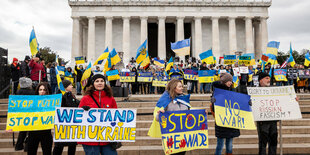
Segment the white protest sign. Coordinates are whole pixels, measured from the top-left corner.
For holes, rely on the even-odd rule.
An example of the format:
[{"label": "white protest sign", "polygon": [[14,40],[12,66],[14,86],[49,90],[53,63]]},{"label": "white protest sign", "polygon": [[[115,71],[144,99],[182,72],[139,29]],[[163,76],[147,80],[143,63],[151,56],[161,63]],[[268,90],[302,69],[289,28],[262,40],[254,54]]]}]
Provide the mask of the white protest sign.
[{"label": "white protest sign", "polygon": [[227,71],[225,70],[220,70],[220,74],[223,73],[227,73]]},{"label": "white protest sign", "polygon": [[239,68],[233,68],[234,77],[235,76],[240,76],[240,72]]},{"label": "white protest sign", "polygon": [[248,67],[239,67],[240,73],[244,74],[248,74],[249,72]]},{"label": "white protest sign", "polygon": [[135,142],[136,134],[136,109],[103,109],[91,108],[90,110],[86,111],[80,108],[57,108],[55,116],[54,135],[54,142]]},{"label": "white protest sign", "polygon": [[296,95],[293,86],[283,86],[279,87],[249,87],[247,88],[249,96],[250,95],[251,95],[253,115],[255,121],[261,121],[282,120],[287,120],[298,119],[302,118],[302,117],[298,102],[296,100]]},{"label": "white protest sign", "polygon": [[257,77],[257,75],[252,77],[254,86],[259,87],[258,75]]}]

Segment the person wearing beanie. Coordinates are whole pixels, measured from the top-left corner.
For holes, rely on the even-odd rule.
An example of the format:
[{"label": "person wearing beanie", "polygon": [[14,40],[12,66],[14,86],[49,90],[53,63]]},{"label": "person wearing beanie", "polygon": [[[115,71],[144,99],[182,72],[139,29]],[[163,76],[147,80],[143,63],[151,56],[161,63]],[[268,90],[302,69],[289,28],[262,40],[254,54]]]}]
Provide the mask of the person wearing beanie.
[{"label": "person wearing beanie", "polygon": [[17,58],[13,58],[13,63],[11,65],[11,76],[13,84],[13,94],[16,94],[19,82],[20,72],[20,63],[19,65],[18,60]]},{"label": "person wearing beanie", "polygon": [[[65,89],[65,93],[62,97],[61,107],[78,107],[79,105],[79,101],[72,92],[73,86],[71,82],[72,81],[67,80],[63,80],[62,82]],[[75,142],[55,142],[55,144],[53,150],[53,155],[58,155],[62,154],[64,146],[68,146],[68,154],[70,155],[74,155],[76,151],[76,147],[77,143]]]},{"label": "person wearing beanie", "polygon": [[20,72],[20,76],[23,77],[28,77],[29,79],[30,75],[30,69],[28,65],[31,59],[30,58],[28,55],[26,55],[24,61],[21,62],[21,67],[19,68],[21,68]]},{"label": "person wearing beanie", "polygon": [[[17,91],[16,95],[35,95],[35,93],[33,89],[32,88],[32,80],[30,78],[22,77],[19,80],[20,89]],[[20,131],[18,137],[15,147],[16,152],[17,151],[25,149],[24,150],[26,153],[27,149],[27,145],[25,141],[28,132],[26,131]],[[25,146],[24,144],[25,142]]]},{"label": "person wearing beanie", "polygon": [[[241,136],[240,135],[240,130],[238,129],[229,128],[217,126],[215,123],[215,135],[217,138],[217,143],[215,155],[221,155],[224,145],[224,140],[226,140],[226,155],[232,155],[232,151],[233,147],[232,142],[233,144],[233,138]],[[231,74],[227,73],[221,73],[220,76],[220,80],[212,83],[212,89],[214,93],[214,88],[218,88],[230,91],[236,91],[232,88],[233,82],[233,78]],[[215,117],[215,113],[214,106],[215,101],[214,94],[212,94],[210,107],[213,117]]]},{"label": "person wearing beanie", "polygon": [[[110,87],[106,84],[106,80],[104,76],[100,74],[95,74],[97,75],[92,76],[91,80],[90,85],[86,90],[85,95],[81,100],[79,106],[80,107],[81,107],[86,111],[87,111],[91,108],[117,108],[117,105],[115,100],[113,96],[112,95],[112,91]],[[100,142],[78,142],[78,144],[82,144],[85,154],[97,154],[95,155],[103,154],[116,155],[117,153],[116,149],[119,148],[114,145],[118,143]]]}]

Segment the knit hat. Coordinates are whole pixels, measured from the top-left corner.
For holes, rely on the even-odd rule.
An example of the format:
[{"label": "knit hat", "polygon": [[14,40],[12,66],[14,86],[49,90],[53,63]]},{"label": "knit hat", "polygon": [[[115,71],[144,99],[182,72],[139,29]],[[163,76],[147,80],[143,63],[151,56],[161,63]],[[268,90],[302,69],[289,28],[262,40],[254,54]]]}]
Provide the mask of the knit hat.
[{"label": "knit hat", "polygon": [[64,80],[62,81],[64,88],[67,88],[71,83],[72,85],[71,81],[67,80]]},{"label": "knit hat", "polygon": [[226,82],[231,81],[232,83],[233,79],[233,78],[231,74],[227,73],[223,73],[221,74],[220,75],[220,81],[225,84]]},{"label": "knit hat", "polygon": [[32,59],[27,55],[26,55],[24,60],[26,60],[30,61]]},{"label": "knit hat", "polygon": [[103,78],[105,82],[106,80],[104,76],[105,75],[99,74],[94,74],[96,75],[92,76],[91,81],[92,86],[93,85],[96,79],[101,78]]},{"label": "knit hat", "polygon": [[270,75],[264,72],[262,72],[259,74],[258,81],[259,81],[264,78],[268,76],[269,78],[270,76]]},{"label": "knit hat", "polygon": [[15,61],[19,61],[18,60],[17,58],[13,58],[13,62]]},{"label": "knit hat", "polygon": [[31,88],[32,86],[32,80],[30,78],[22,77],[19,79],[19,82],[20,88]]}]

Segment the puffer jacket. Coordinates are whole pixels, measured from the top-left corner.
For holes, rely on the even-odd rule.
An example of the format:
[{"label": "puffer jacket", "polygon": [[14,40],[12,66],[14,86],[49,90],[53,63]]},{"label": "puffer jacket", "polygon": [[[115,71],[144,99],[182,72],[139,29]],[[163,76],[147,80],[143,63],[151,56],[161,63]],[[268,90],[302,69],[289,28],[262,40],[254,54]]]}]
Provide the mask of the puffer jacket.
[{"label": "puffer jacket", "polygon": [[[94,91],[92,95],[97,102],[100,106],[100,107],[97,106],[97,105],[90,95],[87,95],[82,98],[80,102],[79,107],[88,106],[92,108],[113,108],[117,108],[117,105],[115,100],[114,97],[109,97],[107,96],[105,91]],[[78,144],[89,145],[97,146],[99,145],[101,146],[110,144],[107,142],[78,142]]]}]

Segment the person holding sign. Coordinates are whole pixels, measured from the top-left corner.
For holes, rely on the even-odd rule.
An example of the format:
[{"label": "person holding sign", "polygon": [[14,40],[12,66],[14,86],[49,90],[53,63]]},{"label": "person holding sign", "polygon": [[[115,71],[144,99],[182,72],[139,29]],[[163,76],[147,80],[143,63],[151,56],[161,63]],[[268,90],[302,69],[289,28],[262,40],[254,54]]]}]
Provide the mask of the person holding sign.
[{"label": "person holding sign", "polygon": [[[81,107],[85,110],[87,111],[91,108],[117,108],[117,105],[115,100],[113,96],[112,97],[112,92],[111,87],[107,86],[105,77],[101,74],[97,74],[92,77],[90,87],[88,87],[85,93],[86,95],[81,99],[79,107]],[[84,151],[86,155],[117,155],[116,146],[112,144],[116,143],[102,142],[78,142],[78,144],[82,144],[83,146]]]},{"label": "person holding sign", "polygon": [[[78,101],[75,96],[72,93],[73,86],[71,82],[72,81],[67,80],[63,80],[62,82],[66,92],[62,97],[61,107],[78,107],[79,103],[79,99]],[[76,147],[77,143],[75,142],[55,142],[53,151],[53,155],[58,155],[62,154],[64,146],[68,146],[68,154],[70,155],[74,155],[76,151]]]},{"label": "person holding sign", "polygon": [[[29,155],[33,155],[37,154],[38,147],[39,143],[41,143],[41,147],[44,155],[51,155],[52,149],[53,139],[50,128],[49,130],[30,131],[29,130],[28,137],[28,149],[27,154]],[[47,95],[51,94],[51,89],[47,82],[46,84],[45,82],[43,83],[39,83],[35,91],[35,94],[38,95]]]},{"label": "person holding sign", "polygon": [[[215,135],[217,138],[217,143],[215,155],[221,155],[224,144],[224,140],[226,139],[226,155],[232,155],[232,151],[233,145],[232,146],[233,140],[233,138],[238,137],[240,136],[240,132],[239,129],[235,129],[231,128],[221,127],[215,124]],[[212,89],[214,93],[214,88],[218,88],[226,90],[233,91],[232,85],[233,83],[233,76],[228,73],[222,73],[220,76],[220,81],[216,81],[212,83]],[[214,95],[213,93],[212,95],[210,108],[213,116],[215,117],[214,103],[216,102],[215,98],[213,97]]]}]

